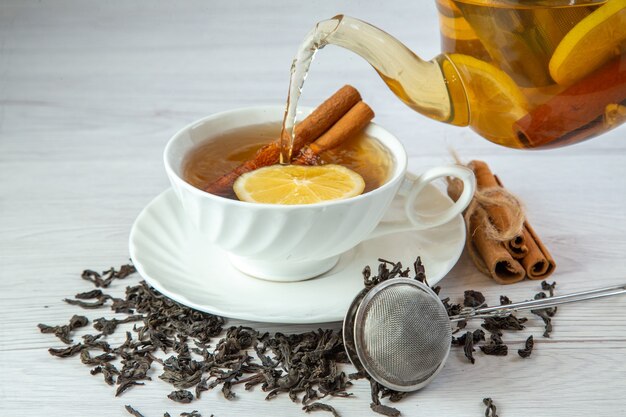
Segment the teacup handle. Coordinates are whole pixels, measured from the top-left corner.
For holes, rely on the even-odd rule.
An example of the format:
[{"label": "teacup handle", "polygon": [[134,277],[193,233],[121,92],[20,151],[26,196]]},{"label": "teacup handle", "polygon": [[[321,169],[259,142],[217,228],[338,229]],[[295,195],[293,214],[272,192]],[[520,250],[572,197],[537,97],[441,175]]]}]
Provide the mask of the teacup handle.
[{"label": "teacup handle", "polygon": [[[409,230],[422,230],[439,226],[448,222],[463,211],[471,202],[476,186],[475,176],[470,169],[459,166],[440,166],[429,169],[418,176],[407,173],[397,194],[405,196],[404,210],[407,218],[396,222],[381,222],[367,239]],[[415,202],[419,195],[428,184],[435,180],[444,177],[454,177],[460,179],[463,183],[463,191],[458,200],[450,207],[436,214],[428,215],[417,212],[415,208]]]}]

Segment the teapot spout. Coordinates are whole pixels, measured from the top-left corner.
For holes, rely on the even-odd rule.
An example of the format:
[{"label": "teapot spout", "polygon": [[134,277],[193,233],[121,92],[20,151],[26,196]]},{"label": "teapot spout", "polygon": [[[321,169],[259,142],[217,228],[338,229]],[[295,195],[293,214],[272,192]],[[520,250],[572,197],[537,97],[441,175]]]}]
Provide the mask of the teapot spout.
[{"label": "teapot spout", "polygon": [[352,51],[368,61],[387,85],[399,99],[414,110],[435,120],[465,127],[469,121],[469,112],[466,95],[461,79],[452,62],[442,55],[430,61],[424,61],[396,39],[387,33],[365,22],[348,16],[340,15],[318,23],[315,30],[325,34],[320,37],[319,48],[328,45],[336,45]]}]

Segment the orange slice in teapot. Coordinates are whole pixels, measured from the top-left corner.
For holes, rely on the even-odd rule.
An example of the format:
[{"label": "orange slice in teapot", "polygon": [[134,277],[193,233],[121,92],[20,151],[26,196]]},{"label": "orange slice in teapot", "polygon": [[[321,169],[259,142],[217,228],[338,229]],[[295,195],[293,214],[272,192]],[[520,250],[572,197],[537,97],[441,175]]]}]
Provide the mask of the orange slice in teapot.
[{"label": "orange slice in teapot", "polygon": [[567,85],[581,79],[594,71],[613,58],[626,51],[626,0],[610,0],[579,22],[565,35],[555,50],[549,62],[549,70],[552,77],[558,84]]},{"label": "orange slice in teapot", "polygon": [[527,114],[528,104],[526,99],[517,85],[508,74],[491,64],[468,55],[456,54],[449,54],[449,58],[453,62],[462,78],[465,86],[470,109],[470,125],[478,133],[491,141],[511,147],[517,147],[521,146],[512,127],[515,122]]}]

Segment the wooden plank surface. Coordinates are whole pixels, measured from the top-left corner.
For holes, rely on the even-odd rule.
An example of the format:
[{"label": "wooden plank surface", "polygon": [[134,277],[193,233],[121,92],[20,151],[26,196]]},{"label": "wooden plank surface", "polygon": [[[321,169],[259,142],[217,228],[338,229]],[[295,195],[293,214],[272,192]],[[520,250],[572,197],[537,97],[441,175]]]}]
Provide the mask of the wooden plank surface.
[{"label": "wooden plank surface", "polygon": [[[191,121],[218,111],[250,105],[283,103],[286,91],[289,65],[299,41],[315,22],[342,12],[371,22],[401,39],[426,59],[438,54],[439,42],[434,2],[376,1],[297,2],[211,1],[57,1],[3,0],[0,4],[0,397],[3,415],[50,416],[126,415],[122,405],[131,403],[149,417],[197,409],[207,416],[257,416],[302,415],[299,406],[282,397],[266,403],[260,390],[239,394],[235,401],[225,401],[219,392],[207,392],[201,400],[183,407],[165,398],[171,388],[157,379],[119,398],[76,359],[60,360],[50,357],[46,349],[57,342],[36,330],[36,323],[61,324],[80,309],[63,304],[62,298],[90,288],[78,275],[85,268],[103,269],[126,262],[128,233],[133,220],[145,204],[168,186],[160,155],[169,136]],[[448,150],[451,146],[465,159],[485,158],[510,189],[525,201],[531,222],[557,260],[558,293],[626,282],[626,192],[625,127],[620,128],[598,139],[563,150],[526,153],[504,149],[488,143],[470,131],[439,124],[414,114],[391,95],[364,60],[331,46],[319,54],[305,88],[304,104],[315,105],[344,82],[354,84],[377,112],[376,121],[395,133],[406,144],[412,171],[450,161]],[[527,361],[515,355],[497,359],[477,354],[477,364],[469,366],[457,350],[440,376],[431,386],[397,404],[404,416],[479,416],[484,414],[483,397],[490,396],[496,401],[500,417],[593,415],[613,416],[626,414],[626,297],[560,308],[551,339],[541,338],[541,323],[533,317],[523,335],[506,335],[512,350],[521,347],[525,335],[534,334],[537,349]],[[444,293],[457,300],[467,287],[482,290],[493,304],[501,293],[524,300],[540,289],[537,281],[502,288],[477,272],[465,254],[442,284]],[[329,400],[344,416],[369,415],[369,388],[360,381],[354,387],[355,398]],[[291,332],[307,330],[315,326],[251,324],[261,330]],[[113,289],[121,292],[126,283],[119,282]]]}]

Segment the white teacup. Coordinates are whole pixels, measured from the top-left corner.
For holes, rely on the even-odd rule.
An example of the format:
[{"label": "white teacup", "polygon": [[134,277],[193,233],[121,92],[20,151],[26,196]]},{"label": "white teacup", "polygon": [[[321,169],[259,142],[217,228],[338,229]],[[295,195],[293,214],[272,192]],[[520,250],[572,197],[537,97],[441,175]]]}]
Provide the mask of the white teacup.
[{"label": "white teacup", "polygon": [[[441,166],[429,169],[418,177],[407,172],[407,155],[401,143],[391,133],[371,122],[365,133],[380,141],[395,158],[389,180],[377,189],[352,198],[307,205],[280,205],[248,203],[216,196],[195,188],[183,179],[182,166],[185,156],[197,144],[211,139],[231,130],[251,125],[282,122],[284,107],[268,106],[238,109],[211,115],[185,127],[171,138],[164,151],[164,162],[168,177],[189,219],[203,236],[226,252],[234,266],[246,274],[273,281],[298,281],[314,277],[331,269],[337,262],[340,255],[367,239],[394,232],[432,228],[446,223],[463,211],[471,200],[475,187],[475,179],[471,170],[457,166]],[[414,207],[422,189],[431,181],[446,176],[457,177],[463,181],[464,187],[461,197],[449,208],[434,215],[420,215]],[[397,194],[405,195],[406,221],[390,223],[379,223]]]}]

